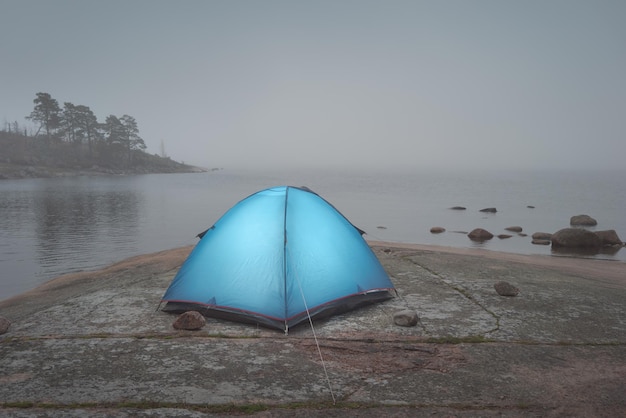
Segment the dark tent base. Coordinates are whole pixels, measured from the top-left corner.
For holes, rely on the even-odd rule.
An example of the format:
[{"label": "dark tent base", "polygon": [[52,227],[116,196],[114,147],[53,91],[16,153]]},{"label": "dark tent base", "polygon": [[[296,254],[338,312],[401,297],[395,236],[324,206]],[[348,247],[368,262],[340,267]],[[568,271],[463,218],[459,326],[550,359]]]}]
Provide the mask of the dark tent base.
[{"label": "dark tent base", "polygon": [[[281,319],[265,316],[251,312],[232,309],[189,302],[168,301],[161,310],[165,312],[180,314],[188,311],[196,311],[207,317],[222,319],[282,330],[286,332],[290,329],[306,321],[308,317],[306,310],[288,319]],[[381,290],[362,294],[358,294],[330,302],[310,309],[309,313],[312,319],[318,320],[359,308],[363,306],[393,298],[389,290]]]}]

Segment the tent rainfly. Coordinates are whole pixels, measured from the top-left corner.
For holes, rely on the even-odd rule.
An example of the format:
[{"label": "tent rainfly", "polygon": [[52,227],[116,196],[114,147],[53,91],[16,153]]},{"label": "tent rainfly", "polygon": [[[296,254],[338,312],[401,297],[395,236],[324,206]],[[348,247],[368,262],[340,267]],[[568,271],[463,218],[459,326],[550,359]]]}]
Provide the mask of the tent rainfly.
[{"label": "tent rainfly", "polygon": [[281,186],[259,191],[242,200],[225,213],[213,226],[200,235],[200,240],[180,269],[162,298],[163,310],[169,312],[198,311],[207,316],[223,318],[281,329],[285,331],[310,317],[328,316],[392,297],[393,285],[384,269],[362,236],[364,232],[354,226],[328,202],[306,187]]}]

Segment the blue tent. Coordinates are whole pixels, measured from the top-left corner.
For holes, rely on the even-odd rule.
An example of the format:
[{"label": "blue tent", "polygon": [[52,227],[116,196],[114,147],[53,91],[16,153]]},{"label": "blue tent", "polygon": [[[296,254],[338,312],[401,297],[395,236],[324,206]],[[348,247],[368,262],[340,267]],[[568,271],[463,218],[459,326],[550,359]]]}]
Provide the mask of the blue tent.
[{"label": "blue tent", "polygon": [[311,316],[324,316],[348,310],[365,304],[390,298],[393,285],[380,263],[362,236],[363,232],[354,226],[328,202],[307,188],[281,186],[260,191],[239,202],[228,211],[209,229],[202,234],[200,240],[180,269],[161,300],[166,303],[163,310],[173,312],[196,310],[208,316],[227,318],[286,330]]}]

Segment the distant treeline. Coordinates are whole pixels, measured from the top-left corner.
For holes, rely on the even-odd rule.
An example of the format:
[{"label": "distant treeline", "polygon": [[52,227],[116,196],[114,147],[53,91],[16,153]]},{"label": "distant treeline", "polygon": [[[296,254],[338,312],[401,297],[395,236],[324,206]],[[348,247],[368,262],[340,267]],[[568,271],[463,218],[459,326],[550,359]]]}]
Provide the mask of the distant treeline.
[{"label": "distant treeline", "polygon": [[11,123],[5,122],[1,132],[2,156],[20,164],[71,165],[81,166],[94,165],[114,167],[130,167],[141,162],[146,146],[139,133],[137,122],[133,117],[126,114],[120,117],[113,115],[107,116],[104,123],[100,123],[91,109],[87,106],[64,102],[63,109],[49,93],[37,93],[34,101],[34,109],[26,118],[35,124],[36,132],[27,133],[26,128],[19,126],[17,121]]}]

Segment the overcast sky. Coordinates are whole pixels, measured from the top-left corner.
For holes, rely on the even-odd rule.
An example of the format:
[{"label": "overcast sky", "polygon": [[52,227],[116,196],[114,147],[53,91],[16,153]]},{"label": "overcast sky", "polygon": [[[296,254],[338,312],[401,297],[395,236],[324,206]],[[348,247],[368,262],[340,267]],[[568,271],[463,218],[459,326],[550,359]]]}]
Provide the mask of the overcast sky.
[{"label": "overcast sky", "polygon": [[295,165],[440,168],[491,167],[532,168],[566,167],[591,169],[624,167],[626,147],[626,0],[402,1],[389,0],[277,1],[39,0],[0,0],[0,121],[26,123],[37,92],[48,92],[63,106],[64,101],[89,106],[102,123],[109,114],[134,116],[150,153],[160,153],[163,140],[166,153],[174,159],[208,167]]}]

